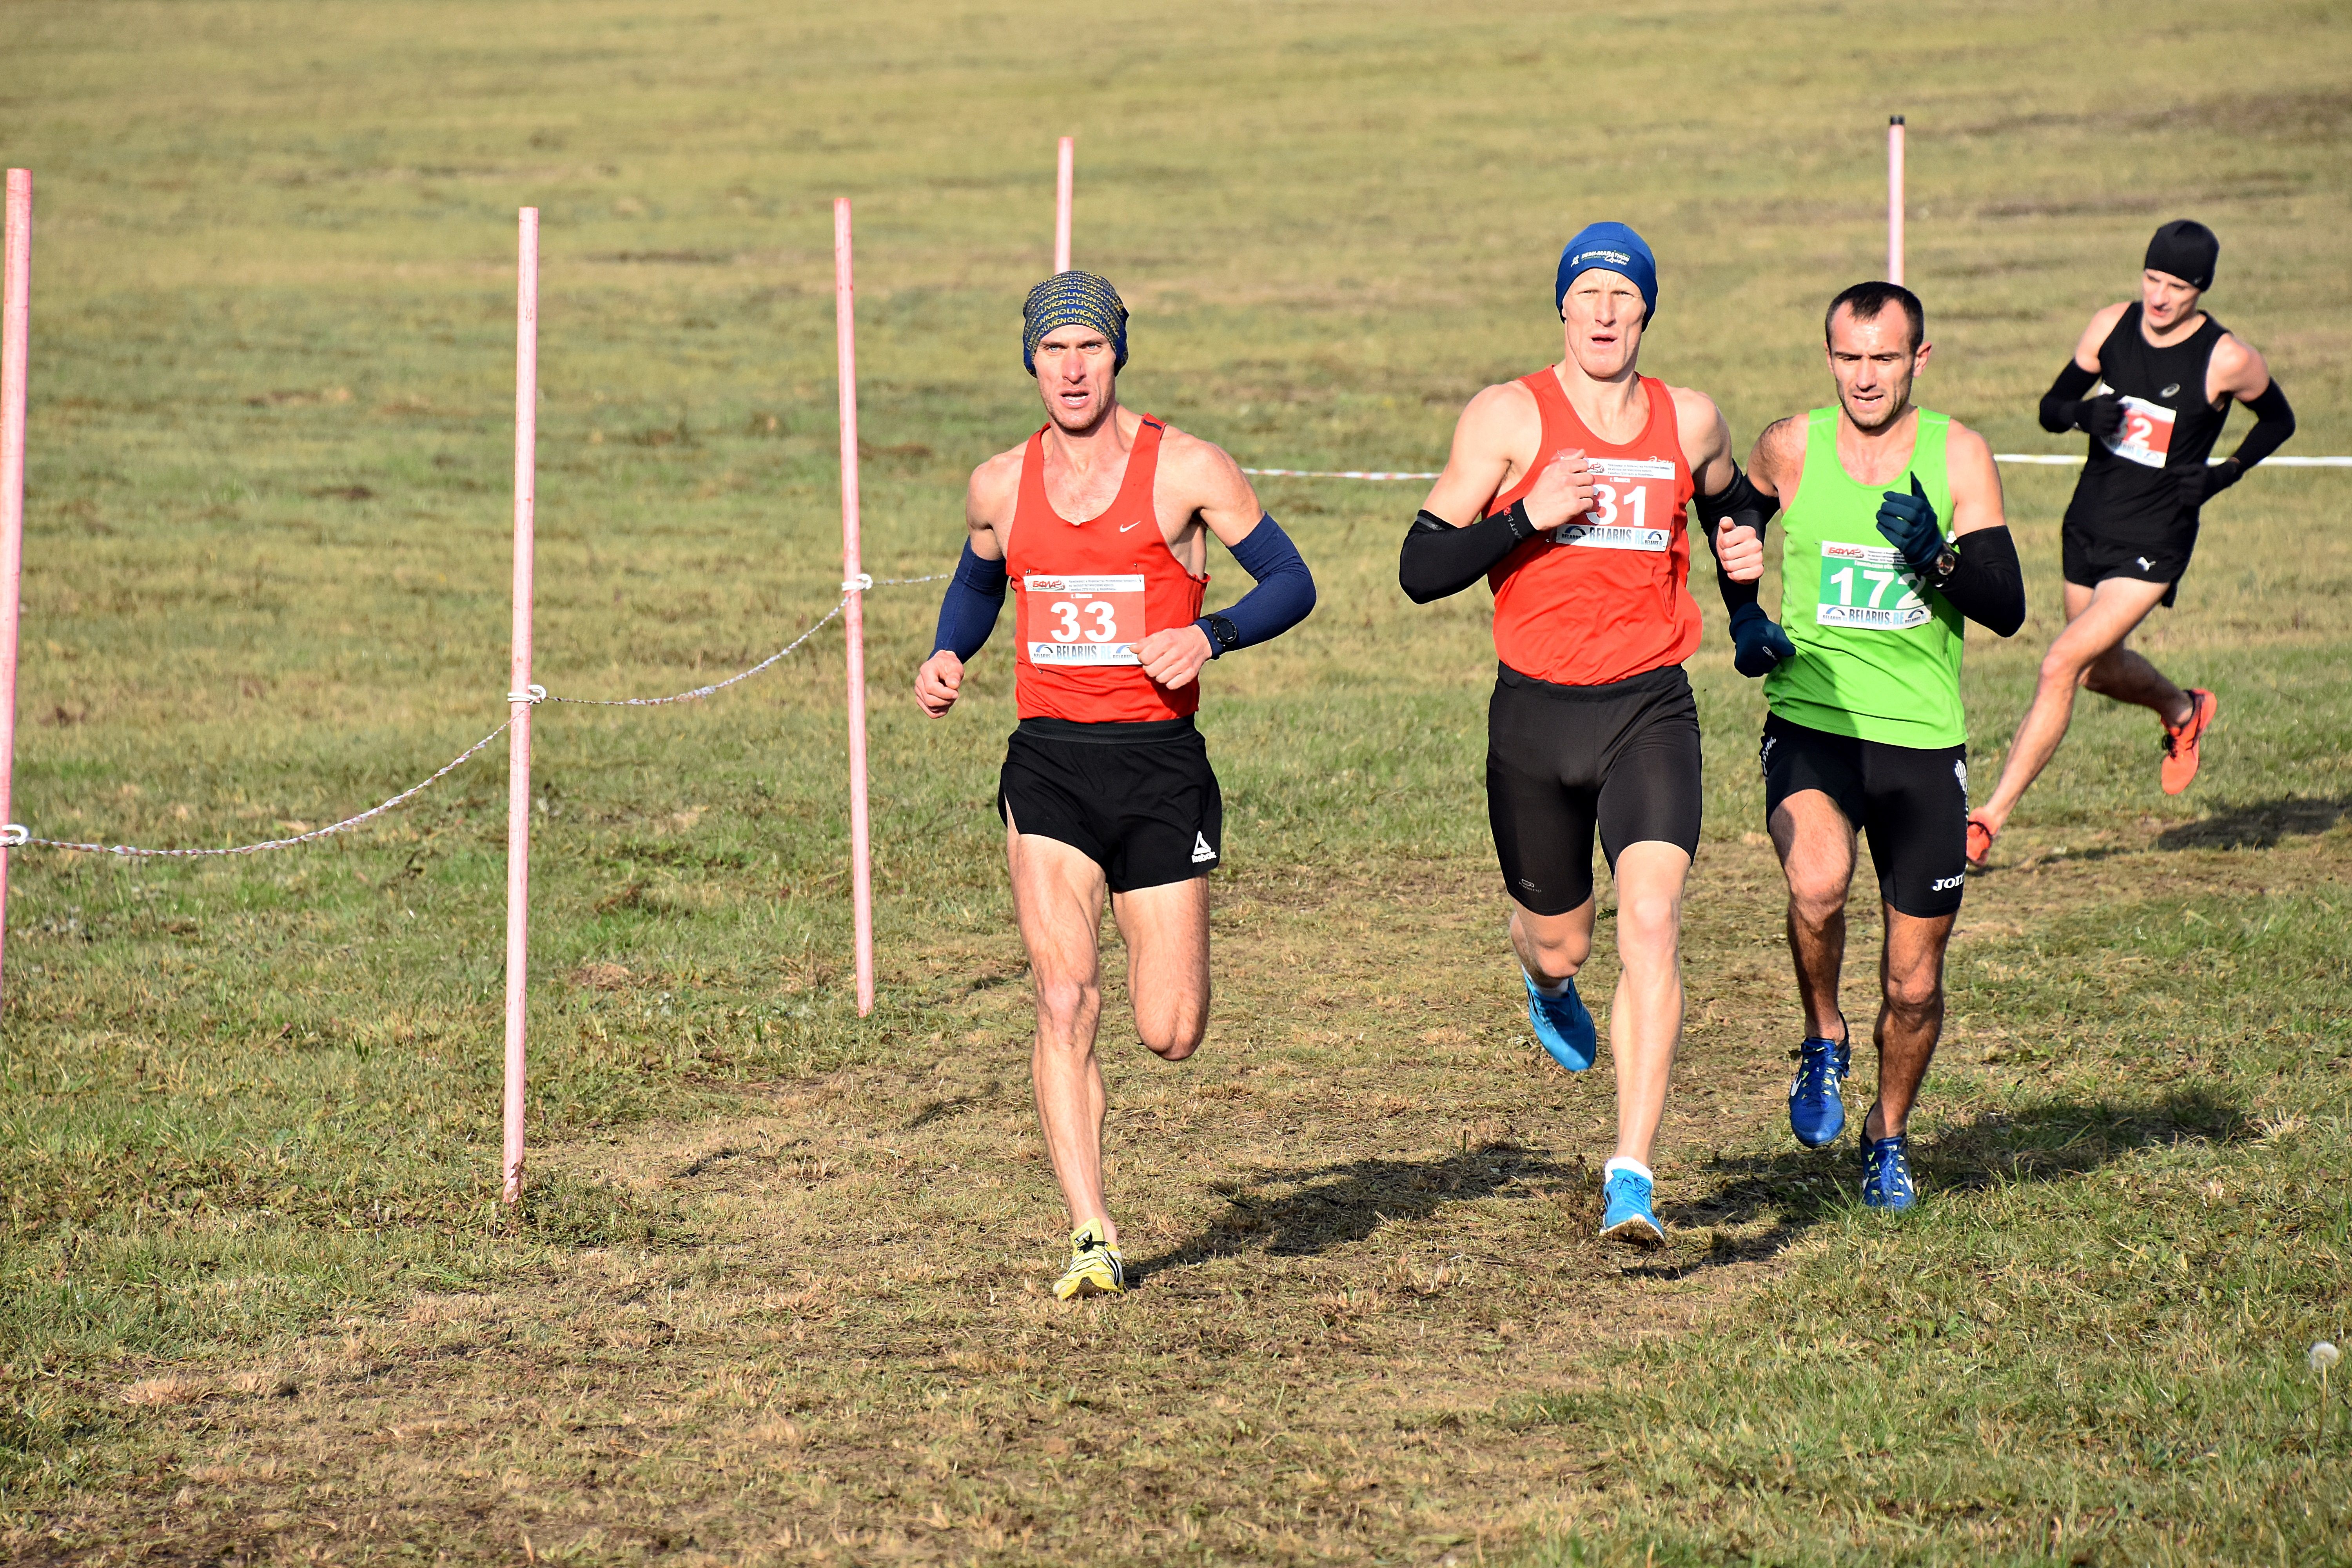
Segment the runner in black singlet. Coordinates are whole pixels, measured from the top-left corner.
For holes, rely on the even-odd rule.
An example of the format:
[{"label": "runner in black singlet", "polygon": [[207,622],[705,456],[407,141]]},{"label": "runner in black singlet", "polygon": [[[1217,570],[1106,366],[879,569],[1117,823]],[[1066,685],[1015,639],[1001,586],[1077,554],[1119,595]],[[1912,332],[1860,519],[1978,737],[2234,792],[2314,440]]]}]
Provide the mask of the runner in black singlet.
[{"label": "runner in black singlet", "polygon": [[[2079,428],[2090,436],[2088,458],[2064,518],[2062,538],[2066,626],[2044,658],[2033,703],[2019,726],[2000,779],[1990,800],[1969,816],[1968,854],[1971,868],[1981,868],[1999,832],[2064,737],[2078,687],[2154,710],[2165,728],[2161,788],[2177,795],[2196,774],[2200,742],[2219,706],[2212,691],[2178,687],[2125,641],[2154,608],[2172,605],[2197,539],[2201,505],[2283,444],[2294,429],[2294,414],[2258,353],[2199,308],[2201,295],[2211,285],[2220,243],[2203,225],[2181,219],[2158,229],[2146,252],[2139,300],[2112,305],[2095,313],[2041,405],[2041,423],[2053,433]],[[2233,400],[2246,404],[2258,418],[2231,458],[2208,465]]]}]

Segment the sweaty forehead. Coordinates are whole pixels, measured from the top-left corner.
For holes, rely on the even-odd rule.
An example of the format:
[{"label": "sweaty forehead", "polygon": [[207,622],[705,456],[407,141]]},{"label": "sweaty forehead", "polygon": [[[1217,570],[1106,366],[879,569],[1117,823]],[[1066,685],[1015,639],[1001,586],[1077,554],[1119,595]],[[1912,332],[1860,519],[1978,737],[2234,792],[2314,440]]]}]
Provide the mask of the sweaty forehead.
[{"label": "sweaty forehead", "polygon": [[1872,317],[1857,317],[1851,304],[1840,306],[1831,325],[1830,338],[1832,352],[1857,353],[1906,352],[1910,349],[1908,318],[1900,305],[1890,304]]}]

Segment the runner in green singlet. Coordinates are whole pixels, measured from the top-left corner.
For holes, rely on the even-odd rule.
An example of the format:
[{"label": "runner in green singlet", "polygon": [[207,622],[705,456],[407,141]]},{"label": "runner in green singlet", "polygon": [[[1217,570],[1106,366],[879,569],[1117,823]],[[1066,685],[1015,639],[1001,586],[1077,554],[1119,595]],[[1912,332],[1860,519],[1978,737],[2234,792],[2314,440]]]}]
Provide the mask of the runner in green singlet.
[{"label": "runner in green singlet", "polygon": [[1841,292],[1825,316],[1826,353],[1839,403],[1768,426],[1750,458],[1751,484],[1782,510],[1782,624],[1775,625],[1727,568],[1755,555],[1761,535],[1743,523],[1721,522],[1717,545],[1739,669],[1764,676],[1769,714],[1760,743],[1769,828],[1789,882],[1788,931],[1807,1028],[1789,1102],[1792,1132],[1810,1148],[1832,1142],[1845,1124],[1843,1087],[1852,1056],[1839,991],[1857,834],[1867,834],[1882,894],[1886,935],[1877,1023],[1878,1095],[1863,1125],[1864,1200],[1875,1208],[1907,1209],[1917,1199],[1906,1147],[1906,1123],[1941,1030],[1943,957],[1965,886],[1967,802],[1966,730],[1958,686],[1965,616],[2007,637],[2023,625],[2025,603],[2016,552],[2003,519],[2001,489],[1988,443],[1948,416],[1912,405],[1911,383],[1930,357],[1920,301],[1901,286],[1874,281]]}]

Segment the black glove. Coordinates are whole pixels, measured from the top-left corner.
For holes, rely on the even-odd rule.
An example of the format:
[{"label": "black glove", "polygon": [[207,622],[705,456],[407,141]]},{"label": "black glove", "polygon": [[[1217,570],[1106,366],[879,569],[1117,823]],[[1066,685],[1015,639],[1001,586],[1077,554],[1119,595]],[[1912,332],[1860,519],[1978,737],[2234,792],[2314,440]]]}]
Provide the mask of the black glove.
[{"label": "black glove", "polygon": [[2075,404],[2074,425],[2104,444],[2112,442],[2125,422],[2125,411],[2120,398],[2112,395],[2105,395]]},{"label": "black glove", "polygon": [[1781,626],[1770,619],[1759,605],[1750,601],[1731,610],[1728,626],[1735,647],[1735,668],[1745,677],[1755,678],[1766,675],[1782,660],[1794,658],[1797,649]]},{"label": "black glove", "polygon": [[2243,476],[2244,468],[2240,460],[2233,457],[2218,464],[2205,467],[2199,475],[2200,489],[2198,500],[2200,503],[2238,482]]},{"label": "black glove", "polygon": [[1937,516],[1915,473],[1911,479],[1911,494],[1885,491],[1875,519],[1877,529],[1915,570],[1927,571],[1946,548],[1946,542],[1937,525]]}]

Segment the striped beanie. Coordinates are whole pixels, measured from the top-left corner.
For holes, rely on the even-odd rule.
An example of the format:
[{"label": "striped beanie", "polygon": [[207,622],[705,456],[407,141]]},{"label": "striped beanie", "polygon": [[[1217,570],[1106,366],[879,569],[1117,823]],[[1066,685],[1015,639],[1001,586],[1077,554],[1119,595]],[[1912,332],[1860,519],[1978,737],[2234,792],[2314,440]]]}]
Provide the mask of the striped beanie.
[{"label": "striped beanie", "polygon": [[1109,339],[1116,355],[1115,370],[1123,369],[1128,358],[1127,324],[1129,314],[1115,289],[1106,279],[1076,268],[1055,275],[1033,288],[1024,303],[1024,365],[1034,376],[1034,353],[1046,333],[1066,325],[1094,326]]}]

